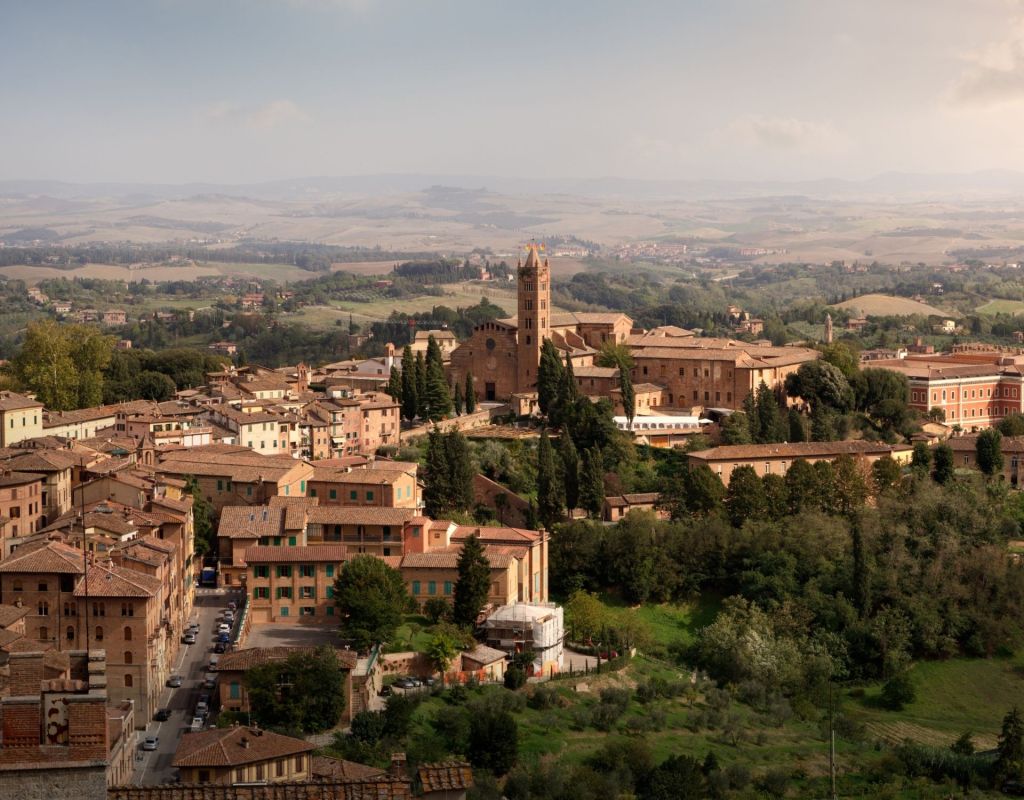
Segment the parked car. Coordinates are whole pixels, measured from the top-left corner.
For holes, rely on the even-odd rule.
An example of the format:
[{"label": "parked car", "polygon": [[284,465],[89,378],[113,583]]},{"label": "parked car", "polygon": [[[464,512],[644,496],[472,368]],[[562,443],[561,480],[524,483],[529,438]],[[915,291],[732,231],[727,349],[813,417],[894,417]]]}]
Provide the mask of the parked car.
[{"label": "parked car", "polygon": [[201,702],[197,704],[194,712],[196,717],[204,718],[208,715],[209,711],[209,707],[204,703]]},{"label": "parked car", "polygon": [[234,601],[230,601],[228,605],[228,607],[231,611],[235,611],[237,608],[237,603]]},{"label": "parked car", "polygon": [[208,707],[211,699],[211,695],[207,692],[202,692],[198,698],[198,702]]},{"label": "parked car", "polygon": [[216,686],[216,675],[212,674],[207,674],[205,679],[203,683],[203,688],[209,690],[213,690]]},{"label": "parked car", "polygon": [[143,740],[142,749],[145,751],[156,751],[158,747],[159,737],[155,736],[148,736]]},{"label": "parked car", "polygon": [[193,732],[199,732],[203,730],[204,726],[204,719],[200,716],[194,716],[191,721],[190,726],[190,730]]},{"label": "parked car", "polygon": [[379,692],[379,696],[385,696],[385,697],[393,695],[393,690],[391,685],[383,685]]},{"label": "parked car", "polygon": [[232,626],[225,622],[221,622],[218,627],[218,633],[230,632]]},{"label": "parked car", "polygon": [[167,679],[166,685],[170,688],[180,688],[183,683],[183,678],[179,675],[172,675]]},{"label": "parked car", "polygon": [[213,652],[216,654],[222,654],[226,652],[228,645],[227,643],[218,641],[213,648]]},{"label": "parked car", "polygon": [[429,687],[435,686],[437,682],[437,678],[431,676],[423,679],[422,684]]},{"label": "parked car", "polygon": [[396,687],[404,689],[410,689],[422,686],[422,682],[417,678],[409,676],[401,677],[395,681],[393,685]]},{"label": "parked car", "polygon": [[218,634],[217,641],[219,642],[226,643],[230,641],[230,632],[225,631]]},{"label": "parked car", "polygon": [[153,718],[156,721],[166,721],[170,719],[171,713],[170,709],[165,708],[161,708],[156,711]]},{"label": "parked car", "polygon": [[195,644],[197,640],[197,637],[195,633],[190,632],[183,635],[183,643],[189,645]]},{"label": "parked car", "polygon": [[208,665],[208,671],[216,671],[218,667],[219,661],[219,655],[214,654],[210,657]]}]

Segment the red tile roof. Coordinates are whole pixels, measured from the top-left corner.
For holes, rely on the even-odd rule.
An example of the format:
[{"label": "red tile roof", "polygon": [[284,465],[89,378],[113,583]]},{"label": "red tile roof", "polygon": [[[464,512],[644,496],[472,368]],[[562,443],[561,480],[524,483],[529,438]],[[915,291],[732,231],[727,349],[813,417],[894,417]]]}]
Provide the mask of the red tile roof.
[{"label": "red tile roof", "polygon": [[247,564],[278,563],[329,562],[340,563],[346,561],[348,557],[347,546],[340,544],[320,544],[318,545],[292,546],[254,546],[246,549],[244,556]]},{"label": "red tile roof", "polygon": [[37,543],[20,547],[0,563],[0,573],[82,574],[84,570],[82,551],[61,542],[49,541],[51,542]]},{"label": "red tile roof", "polygon": [[473,774],[470,766],[467,762],[453,761],[447,761],[438,763],[421,765],[418,770],[418,774],[424,793],[454,791],[463,791],[473,786]]},{"label": "red tile roof", "polygon": [[93,564],[74,590],[74,597],[151,597],[160,595],[163,588],[162,581],[156,577],[144,574],[137,571],[110,565]]},{"label": "red tile roof", "polygon": [[227,767],[247,764],[310,752],[315,749],[314,745],[303,740],[259,729],[240,726],[187,734],[183,736],[171,765],[177,767]]}]

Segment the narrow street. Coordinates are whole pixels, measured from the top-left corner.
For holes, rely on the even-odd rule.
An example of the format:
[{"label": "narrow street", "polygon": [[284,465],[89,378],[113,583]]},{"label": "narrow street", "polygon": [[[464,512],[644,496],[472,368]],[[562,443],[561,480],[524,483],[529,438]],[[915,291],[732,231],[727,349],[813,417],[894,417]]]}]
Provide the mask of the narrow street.
[{"label": "narrow street", "polygon": [[[137,732],[136,766],[132,782],[138,785],[156,785],[175,782],[177,770],[171,765],[180,739],[189,727],[198,698],[216,638],[216,628],[218,617],[232,599],[237,600],[236,594],[222,589],[197,589],[191,621],[199,621],[200,627],[196,645],[182,645],[173,674],[182,676],[183,684],[178,690],[164,687],[161,693],[160,708],[170,709],[171,715],[168,720],[161,722],[150,720],[145,731]],[[158,750],[147,752],[141,749],[145,736],[159,736]]]}]

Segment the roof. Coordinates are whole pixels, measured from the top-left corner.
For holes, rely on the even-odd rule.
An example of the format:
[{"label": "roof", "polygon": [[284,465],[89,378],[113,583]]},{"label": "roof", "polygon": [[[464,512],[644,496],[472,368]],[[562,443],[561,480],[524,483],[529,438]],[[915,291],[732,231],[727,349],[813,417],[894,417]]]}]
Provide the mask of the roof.
[{"label": "roof", "polygon": [[857,455],[873,454],[882,455],[901,450],[910,450],[910,445],[897,445],[891,446],[883,443],[855,440],[851,441],[785,443],[773,444],[721,446],[687,454],[690,459],[705,461],[737,461],[764,458],[816,458],[837,457],[844,454]]},{"label": "roof", "polygon": [[61,542],[49,541],[20,547],[0,563],[0,573],[80,574],[84,572],[82,551]]},{"label": "roof", "polygon": [[462,653],[462,658],[467,658],[478,663],[485,665],[506,659],[508,655],[504,652],[483,644],[479,644],[471,650]]},{"label": "roof", "polygon": [[360,524],[383,525],[402,525],[418,515],[416,509],[410,508],[395,508],[384,506],[313,506],[307,509],[307,519],[310,524]]},{"label": "roof", "polygon": [[485,545],[489,543],[510,543],[522,545],[532,544],[540,539],[541,533],[535,530],[493,526],[458,525],[452,533],[452,540],[461,541],[475,534]]},{"label": "roof", "polygon": [[11,391],[0,391],[0,411],[5,411],[36,408],[43,408],[43,404],[25,396]]},{"label": "roof", "polygon": [[585,366],[574,367],[574,376],[578,378],[606,378],[608,379],[617,378],[619,374],[619,369],[615,367]]},{"label": "roof", "polygon": [[259,563],[288,563],[311,562],[327,562],[340,563],[346,561],[348,556],[347,547],[341,544],[317,544],[315,545],[289,546],[254,546],[246,549],[244,557],[248,564]]},{"label": "roof", "polygon": [[227,506],[222,511],[217,533],[217,537],[240,538],[257,538],[265,536],[280,536],[283,528],[285,509],[280,507],[266,506]]},{"label": "roof", "polygon": [[352,779],[359,779],[375,777],[385,774],[385,770],[351,761],[323,756],[315,756],[312,760],[311,767],[313,776],[317,778]]},{"label": "roof", "polygon": [[216,729],[183,735],[171,765],[178,767],[214,767],[235,766],[309,752],[315,749],[314,745],[304,740],[282,735],[256,728],[241,726],[225,729]]},{"label": "roof", "polygon": [[473,787],[473,774],[472,769],[468,763],[459,761],[448,761],[437,763],[420,765],[418,771],[419,778],[425,793],[434,792],[461,791]]},{"label": "roof", "polygon": [[159,470],[173,475],[224,476],[241,483],[254,483],[260,480],[277,481],[299,466],[308,467],[306,462],[293,458],[289,455],[261,455],[249,449],[232,445],[207,445],[179,450],[171,450],[161,453],[161,462]]},{"label": "roof", "polygon": [[132,570],[112,565],[91,564],[83,579],[79,581],[74,591],[75,597],[148,597],[159,596],[163,590],[163,582],[158,578]]},{"label": "roof", "polygon": [[[264,664],[286,660],[292,653],[314,653],[319,648],[312,646],[278,646],[280,647],[247,648],[231,651],[221,656],[218,665],[218,672],[233,671],[245,671]],[[351,669],[355,667],[357,659],[357,655],[354,651],[336,648],[335,653],[342,668]]]},{"label": "roof", "polygon": [[[978,435],[974,434],[972,435],[966,435],[950,437],[946,442],[954,452],[967,452],[974,453],[976,450]],[[1011,437],[1003,436],[1000,441],[1000,448],[1003,453],[1019,453],[1024,452],[1024,436],[1017,436]]]},{"label": "roof", "polygon": [[315,782],[292,782],[270,783],[256,787],[206,784],[171,784],[160,786],[129,786],[113,787],[107,790],[106,800],[412,800],[411,783],[408,778],[388,775],[379,775],[365,778],[345,779],[326,778]]},{"label": "roof", "polygon": [[314,462],[314,473],[310,480],[316,482],[347,484],[393,484],[410,475],[408,470],[397,468],[389,469],[381,467],[370,469],[363,468],[350,470],[345,470],[329,467],[321,467],[318,462]]},{"label": "roof", "polygon": [[6,628],[13,624],[24,617],[28,614],[28,608],[24,606],[20,606],[0,604],[0,628]]},{"label": "roof", "polygon": [[0,487],[23,485],[43,480],[44,476],[37,473],[14,471],[2,471],[0,474]]},{"label": "roof", "polygon": [[[401,558],[401,568],[424,569],[455,569],[461,552],[461,546],[452,546],[448,548],[420,553],[409,553]],[[485,548],[485,555],[492,569],[505,569],[512,563],[515,556],[489,548]]]}]

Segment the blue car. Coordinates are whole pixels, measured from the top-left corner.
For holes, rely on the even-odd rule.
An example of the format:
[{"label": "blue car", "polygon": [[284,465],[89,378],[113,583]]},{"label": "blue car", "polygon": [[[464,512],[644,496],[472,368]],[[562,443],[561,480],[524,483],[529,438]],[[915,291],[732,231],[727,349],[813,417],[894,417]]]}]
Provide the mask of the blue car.
[{"label": "blue car", "polygon": [[230,642],[230,634],[226,632],[221,632],[223,633],[218,634],[218,638],[217,641],[222,643],[226,643]]}]

